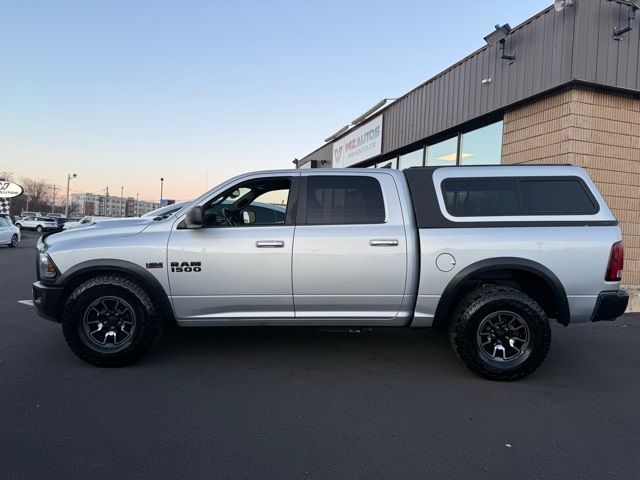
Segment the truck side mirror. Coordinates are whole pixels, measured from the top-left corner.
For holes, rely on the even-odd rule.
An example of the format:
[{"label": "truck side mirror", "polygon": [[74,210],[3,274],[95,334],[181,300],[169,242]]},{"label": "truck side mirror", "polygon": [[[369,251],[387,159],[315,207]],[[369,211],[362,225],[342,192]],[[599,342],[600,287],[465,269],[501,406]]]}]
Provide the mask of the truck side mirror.
[{"label": "truck side mirror", "polygon": [[244,211],[243,214],[243,223],[246,224],[250,224],[255,223],[256,219],[255,214],[255,212],[251,211]]},{"label": "truck side mirror", "polygon": [[185,227],[188,229],[197,229],[202,228],[203,224],[203,206],[196,206],[189,210],[186,216],[185,221]]}]

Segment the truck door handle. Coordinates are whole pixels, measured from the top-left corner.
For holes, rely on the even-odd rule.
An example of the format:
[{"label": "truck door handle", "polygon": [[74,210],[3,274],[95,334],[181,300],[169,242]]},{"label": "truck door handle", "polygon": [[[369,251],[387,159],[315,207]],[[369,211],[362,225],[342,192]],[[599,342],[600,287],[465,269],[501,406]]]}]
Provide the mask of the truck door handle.
[{"label": "truck door handle", "polygon": [[398,246],[399,244],[398,240],[396,239],[371,239],[369,242],[370,246],[378,246],[387,247]]},{"label": "truck door handle", "polygon": [[256,247],[259,248],[283,248],[286,242],[282,241],[257,241],[256,243]]}]

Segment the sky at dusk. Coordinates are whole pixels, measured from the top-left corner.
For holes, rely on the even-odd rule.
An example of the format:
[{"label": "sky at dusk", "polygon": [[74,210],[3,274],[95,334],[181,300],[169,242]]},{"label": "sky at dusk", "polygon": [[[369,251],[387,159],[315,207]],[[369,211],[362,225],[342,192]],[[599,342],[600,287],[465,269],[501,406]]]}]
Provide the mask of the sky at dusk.
[{"label": "sky at dusk", "polygon": [[444,2],[440,1],[253,1],[220,2],[211,0],[110,2],[43,0],[30,2],[5,2],[0,10],[0,174],[7,169],[28,177],[66,186],[66,173],[78,173],[71,191],[98,193],[106,187],[118,194],[122,185],[126,195],[158,201],[161,177],[165,177],[165,198],[188,200],[204,192],[207,172],[209,188],[232,175],[255,170],[293,167],[291,162],[321,145],[324,139],[384,97],[398,97],[482,46],[496,22],[516,25],[551,4],[551,0],[510,1],[496,0]]}]

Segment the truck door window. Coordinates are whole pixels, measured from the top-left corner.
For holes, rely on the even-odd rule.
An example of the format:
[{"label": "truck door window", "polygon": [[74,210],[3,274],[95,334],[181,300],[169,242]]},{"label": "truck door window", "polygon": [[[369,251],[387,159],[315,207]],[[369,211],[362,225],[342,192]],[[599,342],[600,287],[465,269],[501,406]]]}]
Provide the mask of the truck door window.
[{"label": "truck door window", "polygon": [[367,176],[331,176],[319,175],[308,177],[307,184],[306,213],[306,223],[312,225],[351,224],[370,224],[385,223],[385,210],[382,190],[380,184],[375,178]]},{"label": "truck door window", "polygon": [[208,202],[204,205],[203,216],[204,227],[232,227],[278,225],[285,224],[291,184],[291,178],[267,178],[252,180],[233,187]]}]

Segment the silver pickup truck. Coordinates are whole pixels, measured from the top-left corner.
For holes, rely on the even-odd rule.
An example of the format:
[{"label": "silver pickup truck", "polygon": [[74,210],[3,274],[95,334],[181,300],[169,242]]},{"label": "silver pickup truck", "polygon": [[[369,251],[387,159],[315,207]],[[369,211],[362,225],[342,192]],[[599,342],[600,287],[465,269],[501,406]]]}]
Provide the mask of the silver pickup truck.
[{"label": "silver pickup truck", "polygon": [[619,288],[624,259],[619,225],[585,171],[572,166],[476,166],[412,168],[404,171],[381,169],[340,169],[290,170],[250,173],[228,180],[166,219],[133,219],[98,222],[86,228],[46,235],[38,242],[37,281],[33,286],[34,303],[40,315],[60,323],[68,345],[83,360],[99,366],[121,366],[133,362],[149,349],[165,326],[307,326],[447,328],[454,351],[471,370],[491,380],[513,380],[529,374],[544,360],[550,345],[550,318],[562,324],[615,319],[625,311],[629,297]]}]

